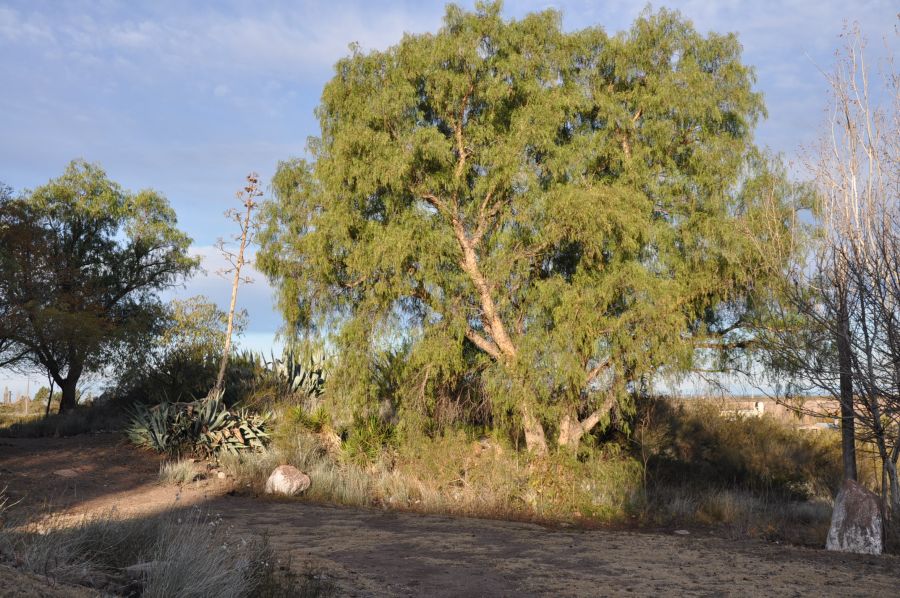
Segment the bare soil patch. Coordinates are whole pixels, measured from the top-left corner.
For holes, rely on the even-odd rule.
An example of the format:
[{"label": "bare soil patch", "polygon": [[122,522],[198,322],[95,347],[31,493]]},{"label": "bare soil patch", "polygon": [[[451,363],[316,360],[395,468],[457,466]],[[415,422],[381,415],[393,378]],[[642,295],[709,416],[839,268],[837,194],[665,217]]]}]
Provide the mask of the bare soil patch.
[{"label": "bare soil patch", "polygon": [[89,598],[100,597],[97,592],[81,587],[57,583],[52,580],[18,570],[4,565],[0,565],[0,598]]},{"label": "bare soil patch", "polygon": [[57,439],[2,439],[0,446],[0,487],[8,483],[11,496],[22,497],[35,516],[49,512],[76,515],[111,509],[136,517],[166,510],[199,507],[217,514],[237,531],[268,536],[273,546],[300,572],[320,571],[336,584],[341,594],[363,596],[577,596],[662,595],[709,596],[777,595],[782,596],[896,596],[900,581],[900,558],[893,556],[872,557],[836,554],[820,550],[716,537],[704,530],[693,530],[690,535],[676,535],[669,531],[576,530],[523,523],[447,517],[316,505],[294,500],[275,500],[245,495],[227,481],[212,479],[176,487],[159,485],[156,481],[160,458],[133,449],[115,434]]}]

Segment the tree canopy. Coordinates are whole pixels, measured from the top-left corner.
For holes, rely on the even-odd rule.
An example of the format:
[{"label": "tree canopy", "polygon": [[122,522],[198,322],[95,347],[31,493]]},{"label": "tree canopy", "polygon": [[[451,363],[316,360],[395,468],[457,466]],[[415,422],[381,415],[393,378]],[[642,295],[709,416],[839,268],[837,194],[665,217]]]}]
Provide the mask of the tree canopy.
[{"label": "tree canopy", "polygon": [[62,389],[61,412],[76,405],[76,386],[83,373],[100,370],[111,363],[118,350],[149,330],[159,315],[158,291],[178,283],[195,269],[198,262],[188,254],[190,239],[177,228],[175,213],[163,197],[155,191],[128,192],[108,179],[101,167],[81,161],[71,162],[62,176],[20,197],[5,196],[0,201],[0,310],[5,314],[2,337],[12,350],[25,356],[26,364],[44,369]]},{"label": "tree canopy", "polygon": [[502,19],[498,2],[467,12],[451,4],[437,34],[407,35],[392,49],[364,53],[357,49],[337,64],[317,111],[322,134],[308,145],[313,161],[293,160],[281,164],[274,181],[275,201],[267,206],[258,264],[276,284],[285,318],[297,331],[317,327],[332,335],[342,369],[330,379],[362,405],[377,399],[369,359],[381,349],[404,347],[408,388],[423,392],[445,380],[467,376],[490,390],[494,416],[521,423],[529,449],[547,451],[547,429],[558,435],[559,445],[573,447],[617,406],[626,410],[629,394],[647,386],[660,371],[690,371],[701,349],[741,342],[741,324],[753,310],[753,290],[761,286],[754,247],[764,242],[759,197],[782,191],[783,174],[753,144],[752,131],[765,109],[735,35],[700,34],[675,12],[645,12],[628,31],[610,36],[599,27],[564,33],[559,12],[545,11],[511,21]]}]

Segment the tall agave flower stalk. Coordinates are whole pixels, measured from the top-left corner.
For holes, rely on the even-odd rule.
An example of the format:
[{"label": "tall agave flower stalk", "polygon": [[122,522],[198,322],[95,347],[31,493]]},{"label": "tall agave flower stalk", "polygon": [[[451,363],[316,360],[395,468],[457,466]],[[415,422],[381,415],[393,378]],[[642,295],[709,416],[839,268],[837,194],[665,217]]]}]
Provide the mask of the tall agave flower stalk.
[{"label": "tall agave flower stalk", "polygon": [[233,278],[230,305],[224,346],[216,382],[213,392],[222,392],[225,374],[229,359],[236,307],[238,289],[241,282],[249,283],[253,281],[248,277],[242,277],[241,272],[242,268],[251,262],[244,256],[247,246],[252,243],[255,235],[255,229],[252,219],[252,213],[258,204],[256,200],[263,195],[259,185],[259,178],[256,173],[252,173],[247,176],[247,184],[237,195],[244,208],[243,213],[231,208],[226,212],[226,216],[234,220],[240,228],[240,235],[236,238],[240,241],[237,253],[228,250],[223,239],[218,240],[217,247],[232,267],[225,270],[223,274],[233,273]]}]

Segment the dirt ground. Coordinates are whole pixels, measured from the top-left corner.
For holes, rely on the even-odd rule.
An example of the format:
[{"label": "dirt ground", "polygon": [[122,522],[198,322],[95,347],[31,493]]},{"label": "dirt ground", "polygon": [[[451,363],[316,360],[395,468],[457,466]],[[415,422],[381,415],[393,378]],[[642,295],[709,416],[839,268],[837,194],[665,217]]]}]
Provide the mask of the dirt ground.
[{"label": "dirt ground", "polygon": [[[209,480],[177,488],[157,485],[158,458],[132,449],[115,435],[54,439],[21,440],[0,439],[0,483],[35,516],[51,512],[76,516],[111,509],[128,516],[145,516],[171,509],[201,508],[221,516],[237,533],[266,534],[279,553],[299,571],[318,571],[337,585],[339,595],[372,596],[623,596],[900,596],[900,558],[893,556],[867,557],[718,537],[698,529],[685,536],[662,530],[651,532],[641,531],[553,529],[526,523],[468,519],[316,505],[297,500],[274,500],[250,496],[226,481]],[[32,595],[0,592],[0,596]]]}]

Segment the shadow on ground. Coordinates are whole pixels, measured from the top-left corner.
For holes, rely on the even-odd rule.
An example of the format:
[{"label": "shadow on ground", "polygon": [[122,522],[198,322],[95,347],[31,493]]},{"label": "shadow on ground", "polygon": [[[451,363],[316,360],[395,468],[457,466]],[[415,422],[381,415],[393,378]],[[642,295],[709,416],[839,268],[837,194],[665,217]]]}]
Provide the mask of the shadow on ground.
[{"label": "shadow on ground", "polygon": [[[55,511],[74,515],[114,508],[120,513],[142,518],[167,510],[200,509],[220,517],[236,534],[266,535],[274,549],[299,572],[323,571],[334,581],[341,595],[378,596],[453,596],[776,595],[895,596],[900,578],[900,558],[893,556],[874,557],[838,554],[748,540],[729,540],[698,532],[685,536],[662,532],[555,529],[527,523],[458,518],[318,505],[296,500],[274,500],[245,495],[229,484],[210,481],[178,488],[156,484],[159,459],[127,446],[115,435],[60,439],[6,440],[0,447],[0,485],[9,484],[10,493],[39,504],[51,504]],[[51,473],[62,468],[76,471],[70,478]]]}]

